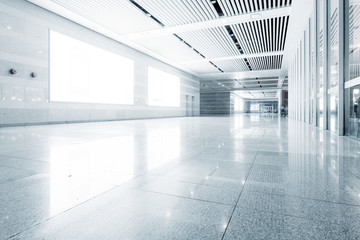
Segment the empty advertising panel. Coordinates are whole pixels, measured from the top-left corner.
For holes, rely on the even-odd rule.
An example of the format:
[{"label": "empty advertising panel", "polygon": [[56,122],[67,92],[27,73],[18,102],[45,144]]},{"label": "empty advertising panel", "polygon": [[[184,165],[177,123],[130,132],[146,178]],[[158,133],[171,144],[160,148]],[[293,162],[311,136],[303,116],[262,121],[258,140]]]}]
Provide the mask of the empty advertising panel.
[{"label": "empty advertising panel", "polygon": [[118,55],[78,40],[72,38],[54,31],[50,31],[50,101],[67,102],[95,103],[118,104],[133,104],[134,66],[133,61]]}]

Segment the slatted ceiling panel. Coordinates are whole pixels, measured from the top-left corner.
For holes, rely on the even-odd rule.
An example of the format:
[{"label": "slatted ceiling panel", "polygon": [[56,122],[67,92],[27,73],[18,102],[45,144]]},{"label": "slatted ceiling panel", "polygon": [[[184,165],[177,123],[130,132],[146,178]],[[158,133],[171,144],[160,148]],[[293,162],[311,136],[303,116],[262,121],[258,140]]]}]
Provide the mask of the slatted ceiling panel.
[{"label": "slatted ceiling panel", "polygon": [[215,19],[219,17],[215,9],[209,0],[204,0],[165,0],[135,0],[135,2],[139,4],[158,19],[166,26],[174,26]]},{"label": "slatted ceiling panel", "polygon": [[114,1],[82,0],[49,0],[77,14],[94,22],[115,33],[120,34],[143,31],[158,29],[162,27],[153,21],[149,21],[149,17],[144,14],[140,11],[132,4],[128,1]]},{"label": "slatted ceiling panel", "polygon": [[258,57],[252,58],[248,58],[248,60],[251,66],[254,71],[262,70],[279,69],[280,69],[282,65],[283,55],[278,55],[274,56]]},{"label": "slatted ceiling panel", "polygon": [[213,62],[224,71],[227,72],[236,72],[245,71],[249,71],[249,69],[243,59],[236,59],[234,60],[214,61]]},{"label": "slatted ceiling panel", "polygon": [[218,0],[218,3],[221,9],[224,14],[224,16],[232,16],[240,14],[249,13],[279,7],[291,6],[291,0],[237,0]]},{"label": "slatted ceiling panel", "polygon": [[168,36],[163,36],[155,38],[147,39],[147,41],[137,40],[135,42],[144,47],[168,59],[175,61],[182,61],[190,59],[195,59],[199,60],[203,58],[190,48],[182,42],[172,35],[166,35]]},{"label": "slatted ceiling panel", "polygon": [[208,58],[223,57],[230,56],[239,55],[239,51],[233,42],[225,27],[220,27],[216,28],[212,28],[189,32],[179,34],[179,36],[189,43],[196,49]]},{"label": "slatted ceiling panel", "polygon": [[259,53],[263,52],[280,51],[284,50],[289,17],[287,16],[269,19],[259,20],[251,22],[244,23],[231,25],[230,27],[236,38],[241,48],[245,54]]},{"label": "slatted ceiling panel", "polygon": [[188,69],[193,71],[194,72],[198,74],[218,73],[219,73],[219,70],[212,65],[208,62],[200,62],[196,63],[186,63],[181,65]]}]

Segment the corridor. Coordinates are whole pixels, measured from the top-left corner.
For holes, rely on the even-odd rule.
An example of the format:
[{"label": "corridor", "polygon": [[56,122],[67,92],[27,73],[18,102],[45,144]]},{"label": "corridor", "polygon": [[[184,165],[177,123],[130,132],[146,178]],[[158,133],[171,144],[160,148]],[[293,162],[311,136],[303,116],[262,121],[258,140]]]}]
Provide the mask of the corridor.
[{"label": "corridor", "polygon": [[230,116],[157,119],[4,128],[0,129],[0,239],[219,239],[360,239],[360,142],[333,134],[291,119],[281,118],[271,114],[241,114]]}]

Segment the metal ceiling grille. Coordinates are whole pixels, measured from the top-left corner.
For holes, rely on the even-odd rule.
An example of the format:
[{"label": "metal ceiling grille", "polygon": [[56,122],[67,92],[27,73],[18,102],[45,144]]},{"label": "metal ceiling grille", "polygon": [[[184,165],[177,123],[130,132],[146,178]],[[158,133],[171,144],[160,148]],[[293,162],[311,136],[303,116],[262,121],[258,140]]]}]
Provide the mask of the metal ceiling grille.
[{"label": "metal ceiling grille", "polygon": [[226,0],[219,0],[214,3],[215,6],[215,4],[219,6],[223,15],[227,16],[231,16],[259,11],[275,8],[281,7],[290,6],[292,2],[292,0],[230,0],[232,1]]},{"label": "metal ceiling grille", "polygon": [[173,1],[165,0],[135,0],[136,2],[156,17],[167,26],[174,26],[186,24],[203,21],[219,18],[219,16],[210,1],[206,0],[200,0],[202,1],[194,0],[171,0]]},{"label": "metal ceiling grille", "polygon": [[284,50],[285,43],[289,17],[281,17],[250,22],[233,25],[230,26],[231,30],[231,34],[233,33],[236,40],[235,42],[241,47],[243,53],[247,54],[267,52],[280,51]]},{"label": "metal ceiling grille", "polygon": [[282,65],[283,55],[277,55],[275,56],[269,56],[263,57],[249,58],[248,60],[253,70],[263,70],[276,69],[280,69]]}]

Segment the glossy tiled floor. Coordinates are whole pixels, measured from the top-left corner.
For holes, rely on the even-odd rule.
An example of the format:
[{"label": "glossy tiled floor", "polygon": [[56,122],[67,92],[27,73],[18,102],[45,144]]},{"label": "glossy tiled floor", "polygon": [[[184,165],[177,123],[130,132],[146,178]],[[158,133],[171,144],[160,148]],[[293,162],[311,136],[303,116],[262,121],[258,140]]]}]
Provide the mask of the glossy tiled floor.
[{"label": "glossy tiled floor", "polygon": [[338,137],[330,133],[292,120],[282,119],[273,116],[239,115],[231,117],[204,117],[163,119],[7,128],[0,129],[0,239],[220,239],[360,239],[360,142],[344,137]]}]

